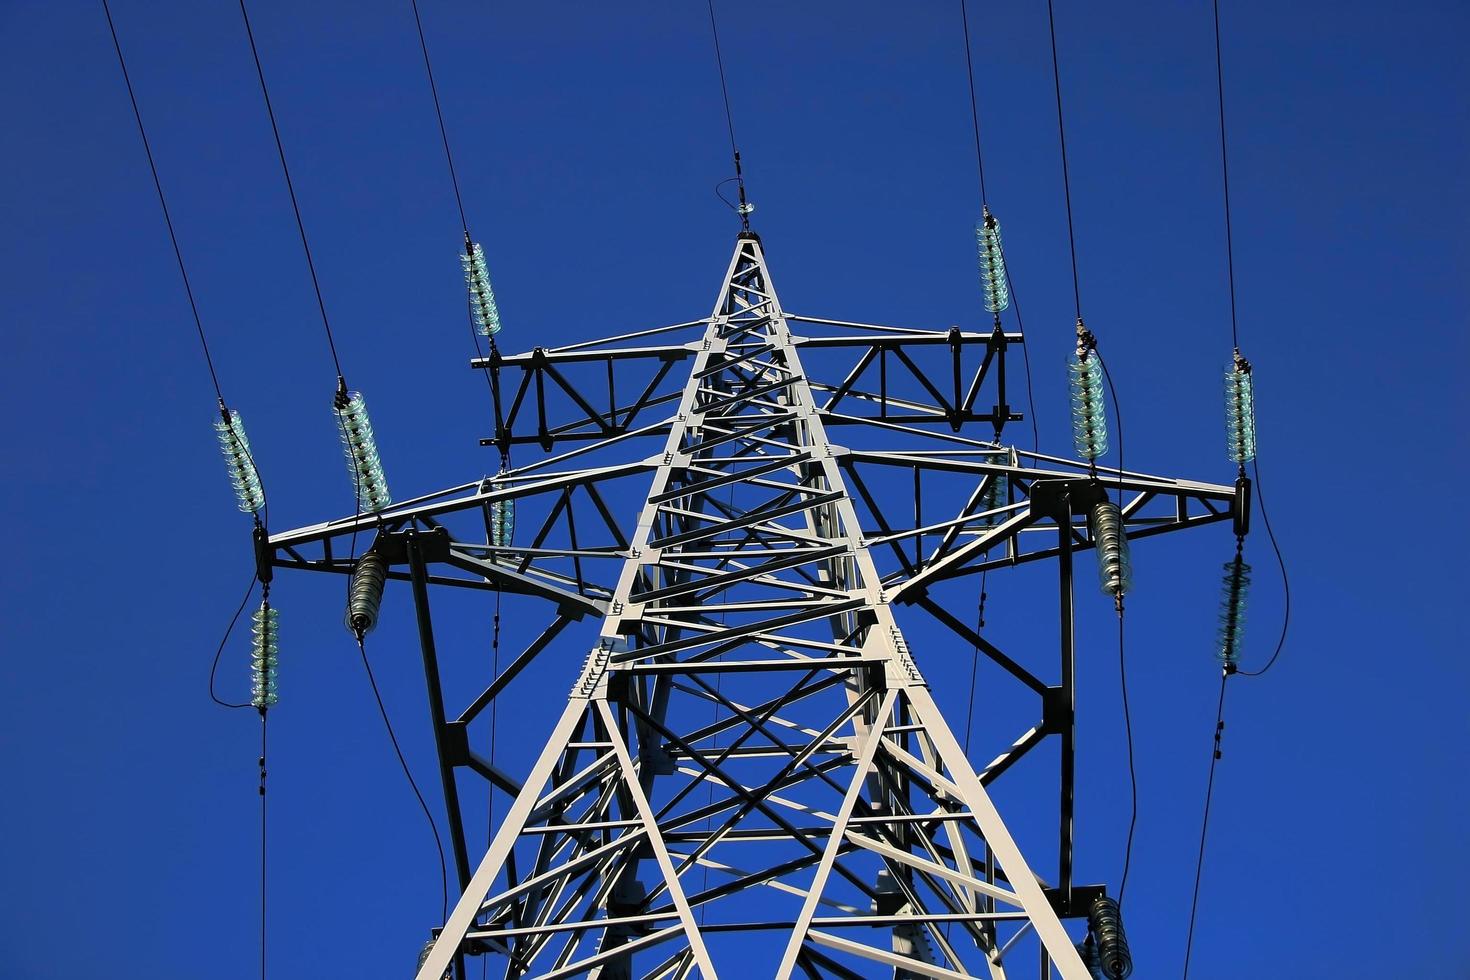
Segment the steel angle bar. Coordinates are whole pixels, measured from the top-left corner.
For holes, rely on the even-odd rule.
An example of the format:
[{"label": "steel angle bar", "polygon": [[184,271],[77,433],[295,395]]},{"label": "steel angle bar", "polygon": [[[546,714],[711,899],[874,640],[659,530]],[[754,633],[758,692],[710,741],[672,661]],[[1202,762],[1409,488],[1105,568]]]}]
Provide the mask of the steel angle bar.
[{"label": "steel angle bar", "polygon": [[624,783],[633,799],[655,858],[664,875],[664,883],[677,910],[685,932],[698,963],[708,976],[715,976],[714,968],[670,857],[648,799],[643,790],[637,770],[619,731],[619,726],[606,702],[598,701],[596,708],[613,743],[624,774]]},{"label": "steel angle bar", "polygon": [[592,849],[535,875],[526,878],[498,893],[485,897],[481,903],[481,910],[504,904],[515,897],[559,879],[568,877],[596,863],[606,856],[635,845],[641,845],[648,833],[645,827],[636,827],[594,849]]},{"label": "steel angle bar", "polygon": [[730,419],[705,419],[702,425],[704,429],[714,430],[719,434],[705,437],[693,445],[679,449],[680,455],[688,457],[700,456],[721,445],[737,440],[755,438],[758,433],[791,423],[797,416],[791,412],[785,412],[753,417],[753,421],[744,426],[736,425],[726,428],[718,424],[723,421],[744,421],[745,417],[734,417]]},{"label": "steel angle bar", "polygon": [[811,930],[809,936],[811,940],[833,949],[862,957],[904,971],[909,974],[946,980],[970,980],[971,974],[958,972],[888,950],[880,950],[852,940],[816,930]]},{"label": "steel angle bar", "polygon": [[[845,389],[817,381],[810,381],[813,391],[830,392],[831,396],[817,409],[822,412],[835,413],[836,406],[845,399],[868,403],[875,403],[883,407],[883,419],[921,419],[929,421],[949,421],[949,409],[944,406],[935,406],[890,394],[875,393],[849,384]],[[890,407],[910,414],[900,416],[890,412]]]},{"label": "steel angle bar", "polygon": [[700,404],[696,403],[695,412],[706,417],[730,417],[730,410],[767,394],[787,388],[801,380],[796,374],[750,388],[746,391],[719,398]]},{"label": "steel angle bar", "polygon": [[[595,348],[584,345],[536,349],[517,354],[504,354],[471,358],[470,366],[477,369],[488,368],[493,364],[503,369],[512,367],[532,368],[544,365],[645,359],[680,360],[695,356],[698,341],[692,343]],[[620,338],[613,338],[610,343]]]},{"label": "steel angle bar", "polygon": [[584,703],[569,703],[546,745],[481,862],[416,974],[416,980],[439,980],[459,951],[465,935],[480,912],[482,901],[500,872],[526,818],[561,755],[563,745],[581,723],[586,713]]},{"label": "steel angle bar", "polygon": [[632,602],[647,603],[694,592],[716,592],[734,583],[768,575],[772,573],[832,557],[845,553],[847,549],[843,544],[819,548],[801,549],[790,557],[763,562],[750,567],[713,575],[698,581],[683,582],[632,594],[630,598]]},{"label": "steel angle bar", "polygon": [[[764,797],[775,790],[776,785],[790,775],[823,743],[866,706],[873,693],[867,692],[855,699],[822,733],[820,740],[814,742],[800,755],[795,757],[762,786],[753,790],[746,788],[684,739],[646,714],[635,704],[629,704],[629,708],[663,736],[687,752],[692,759],[742,800],[735,814],[708,840],[693,851],[696,856],[705,852],[751,809],[757,810],[815,854],[820,854],[820,849],[787,820],[770,806]],[[854,879],[854,884],[868,891],[865,883]]]},{"label": "steel angle bar", "polygon": [[616,766],[616,756],[610,747],[574,774],[566,775],[542,797],[536,800],[531,815],[532,820],[544,819],[560,803],[581,794],[588,786],[602,781]]},{"label": "steel angle bar", "polygon": [[846,495],[844,491],[821,492],[814,487],[788,487],[788,496],[801,493],[813,495],[778,507],[763,505],[737,518],[719,521],[709,516],[691,513],[687,516],[713,522],[708,526],[649,541],[649,547],[659,549],[671,548],[708,539],[727,532],[770,522],[844,499]]},{"label": "steel angle bar", "polygon": [[[750,872],[712,859],[706,856],[696,859],[696,864],[731,876],[731,881],[691,896],[691,903],[700,905],[726,894],[736,893],[754,885],[760,885],[803,898],[808,894],[808,890],[777,879],[808,868],[818,860],[817,856],[806,854],[758,872]],[[818,898],[819,904],[856,915],[861,913],[860,909],[831,899]],[[671,849],[671,857],[688,858],[688,854]],[[851,845],[839,844],[845,852],[851,850]]]},{"label": "steel angle bar", "polygon": [[924,724],[939,756],[960,788],[959,798],[975,813],[981,835],[994,853],[997,861],[1029,916],[1046,951],[1057,965],[1063,980],[1090,980],[1088,973],[1073,945],[981,783],[970,767],[963,751],[945,723],[928,690],[922,687],[908,688],[911,709],[917,720]]},{"label": "steel angle bar", "polygon": [[[713,643],[726,642],[759,633],[766,633],[794,625],[827,618],[862,607],[866,603],[861,599],[850,599],[845,601],[809,604],[806,609],[780,617],[742,625],[725,627],[712,634],[684,638],[635,649],[613,657],[613,663],[620,667]],[[808,665],[820,662],[808,660],[802,662]]]},{"label": "steel angle bar", "polygon": [[[910,339],[936,336],[943,338],[948,336],[948,330],[944,329],[884,325],[842,320],[785,312],[784,316],[788,320],[798,322],[868,330],[896,335],[895,340],[902,342]],[[967,339],[986,340],[992,335],[987,332],[965,332],[961,334]],[[834,339],[851,343],[872,342],[874,338],[856,337],[847,338],[839,337]],[[829,338],[815,336],[802,338],[805,344],[809,345]],[[1019,343],[1021,334],[1006,334],[1007,339],[1014,336]]]},{"label": "steel angle bar", "polygon": [[908,595],[921,595],[929,583],[947,577],[944,572],[962,567],[969,558],[987,553],[1035,522],[1036,517],[1030,509],[1024,512],[1018,513],[943,557],[923,565],[905,581],[890,587],[889,602],[909,602]]},{"label": "steel angle bar", "polygon": [[[648,497],[649,503],[660,504],[687,497],[706,494],[732,485],[750,482],[759,477],[810,461],[813,453],[810,449],[804,449],[783,457],[775,457],[744,469],[706,480],[681,484],[662,493]],[[704,472],[715,472],[711,467],[706,466],[697,468]]]},{"label": "steel angle bar", "polygon": [[1049,687],[1023,667],[992,644],[967,624],[960,620],[942,606],[927,597],[919,597],[915,603],[954,633],[975,647],[1017,679],[1040,695],[1045,696]]},{"label": "steel angle bar", "polygon": [[884,694],[873,716],[880,721],[871,726],[859,749],[852,777],[839,809],[834,818],[831,830],[805,901],[794,926],[780,966],[778,976],[789,977],[796,964],[796,959],[801,946],[805,940],[819,901],[838,855],[838,843],[846,832],[847,823],[865,785],[867,771],[871,767],[883,734],[883,723],[889,718],[898,695],[895,690]]},{"label": "steel angle bar", "polygon": [[[679,924],[646,935],[631,939],[620,945],[537,976],[536,980],[559,980],[564,977],[586,975],[591,968],[634,952],[654,946],[673,938],[684,932],[684,926]],[[710,972],[711,977],[717,976]]]},{"label": "steel angle bar", "polygon": [[[447,564],[481,576],[491,584],[487,587],[497,587],[506,591],[536,596],[556,602],[560,606],[573,606],[585,612],[599,615],[606,614],[607,600],[556,586],[542,580],[550,575],[544,571],[522,572],[460,552],[451,551],[446,560]],[[587,582],[590,587],[605,596],[610,594],[610,589]]]},{"label": "steel angle bar", "polygon": [[1008,750],[995,758],[981,770],[979,774],[982,784],[987,786],[1017,762],[1031,749],[1044,740],[1048,733],[1042,726],[1034,726],[1016,740]]},{"label": "steel angle bar", "polygon": [[564,630],[566,626],[580,617],[562,613],[533,640],[491,683],[459,716],[458,721],[463,724],[467,724],[475,719],[522,670]]}]

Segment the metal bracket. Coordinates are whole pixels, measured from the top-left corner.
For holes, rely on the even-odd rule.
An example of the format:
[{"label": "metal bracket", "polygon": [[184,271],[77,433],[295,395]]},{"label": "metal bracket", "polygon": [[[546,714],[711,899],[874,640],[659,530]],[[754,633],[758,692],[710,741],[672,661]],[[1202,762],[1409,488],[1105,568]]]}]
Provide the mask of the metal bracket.
[{"label": "metal bracket", "polygon": [[[1093,506],[1106,498],[1106,490],[1097,478],[1069,479],[1038,480],[1032,486],[1030,494],[1031,507],[1034,512],[1057,519],[1061,523],[1072,516],[1086,515]],[[1064,501],[1069,503],[1070,511]]]}]

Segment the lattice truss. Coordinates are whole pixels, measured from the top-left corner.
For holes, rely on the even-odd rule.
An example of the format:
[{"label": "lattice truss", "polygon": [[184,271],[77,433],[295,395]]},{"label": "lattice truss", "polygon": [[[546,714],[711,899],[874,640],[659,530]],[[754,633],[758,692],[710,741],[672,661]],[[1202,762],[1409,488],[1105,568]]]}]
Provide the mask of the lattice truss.
[{"label": "lattice truss", "polygon": [[[759,237],[742,233],[710,318],[599,341],[475,361],[493,380],[496,431],[483,442],[508,449],[534,443],[556,456],[375,513],[271,536],[263,549],[273,566],[349,573],[348,538],[371,533],[394,578],[413,582],[455,857],[463,893],[417,976],[433,980],[481,955],[504,977],[938,977],[1089,976],[1064,926],[1100,889],[1071,882],[1072,783],[1071,556],[1093,544],[1084,515],[1100,486],[1121,487],[1130,540],[1239,517],[1235,488],[1086,467],[986,440],[1020,417],[1006,403],[1005,360],[1020,334],[911,329],[788,315],[772,289]],[[429,616],[428,593],[439,586],[543,596],[556,606],[553,622],[454,718],[447,713]],[[1061,682],[1047,683],[975,630],[933,590],[949,579],[1057,556],[1064,577]],[[585,616],[601,624],[543,752],[525,777],[492,766],[471,729],[529,663]],[[1016,689],[987,697],[1034,698],[1036,723],[977,770],[937,709],[921,669],[927,656],[975,646]],[[1044,879],[1024,860],[987,789],[1038,743],[1060,741],[1061,804],[1056,878]],[[515,800],[476,867],[470,864],[457,778],[481,776]],[[514,544],[491,545],[491,508],[514,499],[519,524]],[[894,614],[922,615],[926,649],[912,651]],[[628,499],[641,503],[634,525],[616,519]],[[806,363],[836,366],[827,382],[807,374]]]}]

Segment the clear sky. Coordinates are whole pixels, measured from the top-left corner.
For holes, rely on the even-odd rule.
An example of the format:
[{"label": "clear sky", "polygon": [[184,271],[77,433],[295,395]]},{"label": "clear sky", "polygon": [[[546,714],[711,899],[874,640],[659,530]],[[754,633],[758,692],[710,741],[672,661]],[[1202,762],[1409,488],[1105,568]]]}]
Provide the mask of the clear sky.
[{"label": "clear sky", "polygon": [[[1192,977],[1464,977],[1466,695],[1464,534],[1467,244],[1467,10],[1461,2],[1249,2],[1223,4],[1242,347],[1256,365],[1263,488],[1293,575],[1293,638],[1269,676],[1232,682]],[[212,705],[205,690],[210,657],[251,571],[248,521],[236,512],[210,429],[215,406],[99,3],[1,3],[0,310],[6,381],[0,388],[0,497],[11,547],[0,578],[8,698],[0,719],[0,976],[26,979],[244,977],[257,974],[256,720]],[[512,351],[705,315],[737,229],[711,189],[730,169],[704,3],[500,4],[426,1],[422,6],[474,233],[485,244]],[[773,3],[720,4],[736,124],[775,282],[788,309],[880,323],[984,325],[971,232],[979,209],[956,4]],[[408,4],[255,3],[252,15],[347,376],[369,396],[391,481],[401,497],[473,480],[494,468],[483,383],[468,370],[458,224]],[[1209,3],[1199,0],[1098,5],[1059,0],[1058,16],[1084,309],[1120,388],[1130,469],[1227,483],[1218,377],[1230,354]],[[114,10],[228,399],[245,414],[279,529],[352,511],[329,404],[332,370],[235,4],[117,1]],[[272,715],[271,972],[281,977],[404,976],[439,909],[438,863],[340,620],[340,582],[283,573],[273,593],[283,618],[283,699]],[[1129,650],[1141,806],[1127,920],[1140,978],[1179,975],[1217,684],[1210,643],[1228,531],[1219,526],[1136,547]],[[1064,372],[1072,309],[1044,4],[973,3],[971,14],[990,200],[1001,219],[1028,329],[1043,450],[1069,451]],[[1127,786],[1110,609],[1088,585],[1081,611],[1079,877],[1116,882],[1127,819]],[[423,688],[405,595],[392,595],[373,649],[390,711],[419,779],[439,805]],[[552,651],[502,721],[502,762],[524,769],[585,654],[583,634]],[[1054,644],[1055,588],[1043,574],[992,578],[990,620],[1017,644]],[[1265,660],[1281,619],[1281,591],[1263,534],[1247,543],[1257,574],[1246,663]],[[956,728],[963,723],[969,652],[926,643],[910,637]],[[460,601],[446,643],[483,659],[486,609]],[[226,648],[224,694],[244,696],[244,633]],[[511,607],[506,642],[524,641],[535,616]],[[1020,828],[1040,817],[1000,804]]]}]

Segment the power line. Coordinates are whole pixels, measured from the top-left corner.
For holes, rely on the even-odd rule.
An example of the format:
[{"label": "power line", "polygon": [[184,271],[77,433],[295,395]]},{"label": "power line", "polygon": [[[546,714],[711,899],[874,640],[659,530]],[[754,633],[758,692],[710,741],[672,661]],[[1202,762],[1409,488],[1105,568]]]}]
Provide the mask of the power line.
[{"label": "power line", "polygon": [[1048,0],[1047,7],[1048,13],[1055,93],[1065,201],[1074,296],[1077,318],[1081,319],[1080,289],[1071,197],[1068,161],[1065,138],[1064,119],[1055,26],[1053,0]]},{"label": "power line", "polygon": [[1283,584],[1284,602],[1283,623],[1275,650],[1265,665],[1257,671],[1237,670],[1243,676],[1258,677],[1264,675],[1276,662],[1281,653],[1288,634],[1291,611],[1291,597],[1287,567],[1272,528],[1264,496],[1260,490],[1259,457],[1253,461],[1256,498],[1267,534],[1278,564]]},{"label": "power line", "polygon": [[215,693],[215,681],[217,670],[223,651],[238,621],[250,599],[257,581],[256,573],[252,571],[248,587],[240,603],[230,621],[221,639],[210,670],[209,681],[209,695],[216,704],[226,708],[251,708],[250,702],[238,703],[224,701]]},{"label": "power line", "polygon": [[1205,847],[1211,806],[1216,765],[1221,757],[1221,742],[1224,728],[1223,713],[1225,698],[1226,684],[1229,674],[1222,671],[1213,747],[1209,769],[1207,788],[1191,905],[1183,978],[1187,980],[1192,949],[1192,944],[1205,851]]},{"label": "power line", "polygon": [[[1018,332],[1022,334],[1024,340],[1021,344],[1027,391],[1028,411],[1031,419],[1033,434],[1033,453],[1039,454],[1039,427],[1036,415],[1028,344],[1024,342],[1025,330],[1017,294],[1010,271],[1010,264],[1006,261],[1005,266],[1007,287],[1010,293],[1011,305],[1015,312]],[[1002,255],[1004,258],[1004,248],[1002,244]]]},{"label": "power line", "polygon": [[707,0],[709,14],[725,112],[732,155],[738,158],[738,151],[733,122],[733,116],[731,108],[722,57],[717,24],[714,8],[713,0]]},{"label": "power line", "polygon": [[224,405],[222,390],[207,341],[201,318],[184,261],[149,140],[129,74],[117,32],[107,0],[102,0],[102,4],[152,176],[153,180],[195,324],[200,343],[214,390],[220,405]]},{"label": "power line", "polygon": [[447,868],[442,840],[431,812],[410,770],[395,734],[366,654],[363,640],[360,636],[357,641],[362,662],[387,733],[401,767],[432,831],[441,868],[442,912],[441,921],[447,920]]},{"label": "power line", "polygon": [[[978,643],[973,643],[972,648],[972,668],[970,677],[967,718],[966,723],[964,747],[967,759],[970,753],[974,705],[977,680],[979,649]],[[985,624],[985,607],[987,598],[986,581],[989,571],[982,571],[977,611],[977,622],[976,637],[981,637]]]},{"label": "power line", "polygon": [[[1131,857],[1138,815],[1138,792],[1135,759],[1135,750],[1127,685],[1124,605],[1120,594],[1117,599],[1118,633],[1118,657],[1121,698],[1125,729],[1130,787],[1130,819],[1125,848],[1124,864],[1119,886],[1118,901],[1122,906],[1131,865]],[[1098,357],[1113,405],[1117,434],[1119,479],[1118,484],[1118,497],[1120,512],[1123,504],[1123,475],[1125,468],[1123,420],[1116,389],[1105,359],[1095,349],[1092,356]]]},{"label": "power line", "polygon": [[988,203],[985,181],[976,95],[970,37],[968,23],[966,0],[960,0],[960,5],[966,56],[966,62],[972,118],[980,192],[982,204]]},{"label": "power line", "polygon": [[[978,117],[978,100],[975,85],[972,51],[969,31],[966,0],[960,0],[963,34],[965,46],[968,89],[970,100],[979,189],[982,206],[988,203],[980,128]],[[1028,409],[1033,429],[1033,452],[1039,452],[1039,429],[1035,411],[1028,349],[1023,342],[1022,349],[1027,385]],[[1004,245],[1001,243],[1002,265],[1005,273],[1006,285],[1016,317],[1018,331],[1024,335],[1024,325],[1009,265],[1004,256]]]},{"label": "power line", "polygon": [[1124,862],[1118,893],[1118,901],[1121,908],[1124,900],[1131,864],[1131,858],[1138,814],[1138,797],[1133,734],[1132,730],[1127,681],[1124,632],[1125,618],[1120,608],[1118,616],[1118,659],[1120,683],[1125,729],[1130,787],[1130,821],[1126,840]]},{"label": "power line", "polygon": [[260,834],[260,850],[261,854],[260,873],[260,959],[261,979],[265,980],[267,963],[266,951],[267,947],[267,798],[266,790],[267,726],[268,711],[262,707],[259,711],[261,722],[261,747],[259,760]]},{"label": "power line", "polygon": [[[1229,291],[1232,344],[1238,356],[1239,346],[1236,291],[1233,256],[1233,242],[1223,75],[1223,64],[1219,2],[1213,1],[1213,21],[1216,67],[1224,214],[1226,238],[1227,275]],[[1256,671],[1238,670],[1243,676],[1258,677],[1264,675],[1276,662],[1282,650],[1289,631],[1291,598],[1287,567],[1269,518],[1265,500],[1260,487],[1259,454],[1252,459],[1257,503],[1282,577],[1284,601],[1283,623],[1276,647],[1265,666]],[[1244,475],[1244,462],[1240,471]]]},{"label": "power line", "polygon": [[269,94],[257,46],[244,0],[238,0],[257,73],[264,102],[268,115],[309,271],[331,355],[339,380],[343,373],[311,252],[306,231],[291,177],[281,137]]},{"label": "power line", "polygon": [[[228,424],[230,418],[203,326],[154,157],[112,15],[107,0],[101,0],[149,167],[179,269],[207,368],[222,416]],[[266,795],[267,710],[262,706],[259,710],[261,722],[261,744],[259,760],[260,836],[260,973],[262,980],[267,976],[267,801]],[[223,701],[215,692],[215,680],[222,653],[253,592],[258,576],[253,570],[250,582],[242,599],[225,630],[212,662],[209,680],[209,694],[214,703],[227,708],[248,708],[250,704]],[[254,458],[245,450],[251,466],[255,470]],[[261,526],[257,515],[257,529]]]},{"label": "power line", "polygon": [[1218,0],[1214,0],[1213,7],[1218,100],[1224,209],[1232,340],[1237,352],[1239,348],[1233,254],[1233,244],[1228,164],[1222,58],[1221,53],[1220,20]]},{"label": "power line", "polygon": [[740,155],[736,138],[732,112],[722,55],[713,0],[707,0],[708,9],[725,113],[739,199],[739,205],[736,210],[741,220],[743,230],[749,230],[749,214],[753,210],[747,202]]},{"label": "power line", "polygon": [[434,104],[444,150],[463,229],[468,239],[469,233],[467,220],[444,118],[425,38],[417,0],[412,0],[412,8],[423,58]]},{"label": "power line", "polygon": [[[428,50],[417,0],[412,0],[412,8],[422,55],[430,88],[444,152],[464,236],[467,256],[472,254],[473,243],[468,225],[467,217],[441,104]],[[484,353],[481,347],[474,316],[473,297],[467,297],[467,317],[473,345],[477,359],[483,357]],[[484,379],[494,401],[494,385],[489,371],[483,371]],[[489,340],[493,351],[495,344],[493,336]]]}]

